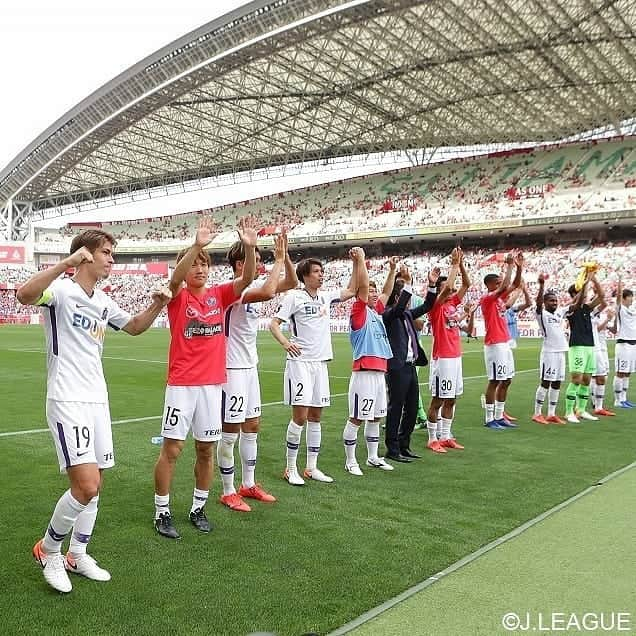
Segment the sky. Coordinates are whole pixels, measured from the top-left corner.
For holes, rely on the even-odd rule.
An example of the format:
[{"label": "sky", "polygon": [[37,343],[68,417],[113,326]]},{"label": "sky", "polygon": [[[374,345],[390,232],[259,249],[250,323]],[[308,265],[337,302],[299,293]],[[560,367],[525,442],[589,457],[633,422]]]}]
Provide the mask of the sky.
[{"label": "sky", "polygon": [[[3,96],[0,102],[0,170],[55,121],[91,93],[145,57],[189,32],[222,15],[248,3],[244,0],[110,0],[106,3],[86,0],[1,0],[0,5],[0,58],[2,65]],[[365,173],[372,170],[359,167],[348,171],[332,170],[322,176],[287,178],[236,186],[219,191],[207,191],[124,205],[68,216],[44,224],[58,226],[70,220],[139,218],[195,210],[302,186]]]}]

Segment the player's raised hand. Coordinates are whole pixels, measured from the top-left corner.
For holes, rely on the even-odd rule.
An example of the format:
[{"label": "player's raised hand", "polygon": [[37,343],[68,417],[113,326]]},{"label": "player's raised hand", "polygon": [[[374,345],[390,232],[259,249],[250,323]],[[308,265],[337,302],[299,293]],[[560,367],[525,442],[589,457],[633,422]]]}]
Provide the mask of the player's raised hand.
[{"label": "player's raised hand", "polygon": [[389,267],[391,271],[395,271],[399,262],[399,257],[395,256],[393,256],[389,258]]},{"label": "player's raised hand", "polygon": [[214,232],[214,222],[210,216],[204,216],[200,219],[195,238],[195,244],[199,247],[203,248],[211,242]]},{"label": "player's raised hand", "polygon": [[453,265],[457,265],[460,263],[461,255],[461,250],[457,247],[455,247],[452,251],[450,256],[451,258],[451,264]]},{"label": "player's raised hand", "polygon": [[441,273],[441,271],[439,267],[435,267],[429,272],[428,277],[429,286],[432,287],[436,286],[437,281]]},{"label": "player's raised hand", "polygon": [[239,226],[237,230],[240,239],[244,246],[255,247],[257,244],[257,233],[255,227],[256,224],[254,219],[249,217],[242,217],[239,222]]},{"label": "player's raised hand", "polygon": [[167,286],[162,286],[157,289],[153,290],[152,294],[151,294],[153,301],[157,302],[163,306],[168,304],[172,298],[172,294],[170,290]]},{"label": "player's raised hand", "polygon": [[86,262],[90,263],[94,262],[93,254],[89,251],[87,247],[83,246],[78,249],[78,250],[66,258],[67,266],[70,267],[76,267]]},{"label": "player's raised hand", "polygon": [[404,280],[405,285],[410,285],[412,282],[412,275],[410,271],[406,265],[402,264],[399,270],[399,277]]},{"label": "player's raised hand", "polygon": [[505,255],[505,263],[508,265],[512,265],[515,261],[515,255],[511,252]]},{"label": "player's raised hand", "polygon": [[522,267],[524,262],[524,257],[522,253],[518,252],[514,257],[514,264],[518,267]]},{"label": "player's raised hand", "polygon": [[540,273],[537,278],[539,285],[543,286],[545,282],[548,278],[548,275],[543,273]]},{"label": "player's raised hand", "polygon": [[300,347],[294,342],[288,341],[286,345],[284,347],[287,352],[288,353],[293,357],[298,357],[301,355],[302,351]]},{"label": "player's raised hand", "polygon": [[352,260],[364,260],[365,256],[365,254],[363,248],[359,247],[355,247],[351,249],[349,253]]},{"label": "player's raised hand", "polygon": [[286,235],[280,234],[275,237],[274,242],[274,253],[275,261],[282,262],[285,260],[287,251],[286,248]]}]

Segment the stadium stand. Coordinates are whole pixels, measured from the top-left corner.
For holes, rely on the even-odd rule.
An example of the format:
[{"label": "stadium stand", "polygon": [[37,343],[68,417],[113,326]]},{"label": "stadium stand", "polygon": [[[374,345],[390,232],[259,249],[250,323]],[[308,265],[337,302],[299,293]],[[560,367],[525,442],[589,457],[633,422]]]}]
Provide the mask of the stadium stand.
[{"label": "stadium stand", "polygon": [[[235,239],[234,228],[240,216],[252,216],[263,229],[262,235],[274,233],[281,225],[288,227],[290,238],[388,229],[402,227],[450,226],[469,222],[556,216],[631,209],[636,203],[636,138],[627,138],[509,151],[330,183],[178,216],[101,224],[103,228],[115,235],[121,246],[150,247],[157,244],[180,246],[192,235],[199,215],[211,212],[217,223],[217,235],[212,244],[225,244]],[[60,244],[60,231],[39,228],[37,238],[38,245],[48,252],[52,243]],[[62,234],[68,239],[77,227],[66,227]]]}]

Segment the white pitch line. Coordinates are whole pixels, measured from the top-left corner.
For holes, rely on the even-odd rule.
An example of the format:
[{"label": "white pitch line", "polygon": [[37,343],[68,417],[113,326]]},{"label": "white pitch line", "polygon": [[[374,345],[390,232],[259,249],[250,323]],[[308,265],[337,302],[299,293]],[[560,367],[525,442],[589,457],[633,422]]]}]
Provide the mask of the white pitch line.
[{"label": "white pitch line", "polygon": [[[0,433],[0,438],[11,437],[36,433],[48,432],[49,428],[35,429],[16,431],[6,432]],[[118,420],[112,422],[113,425],[139,422],[161,419],[162,415],[155,416],[150,416]],[[265,407],[283,405],[284,401],[277,401],[263,404],[260,406]],[[478,376],[471,376],[464,378],[464,381],[484,379],[488,376],[484,375],[480,375]],[[337,398],[347,396],[349,393],[338,393],[330,395],[333,398]],[[528,369],[517,372],[520,373],[535,372],[539,369]],[[429,383],[420,383],[420,386],[425,386]],[[338,376],[330,376],[333,377],[340,377]],[[281,372],[273,372],[277,373]]]}]

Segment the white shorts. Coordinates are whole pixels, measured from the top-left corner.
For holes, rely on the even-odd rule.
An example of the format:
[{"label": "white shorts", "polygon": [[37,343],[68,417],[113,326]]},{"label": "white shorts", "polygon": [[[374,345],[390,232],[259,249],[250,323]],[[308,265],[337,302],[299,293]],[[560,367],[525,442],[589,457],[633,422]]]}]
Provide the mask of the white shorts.
[{"label": "white shorts", "polygon": [[218,441],[221,437],[222,431],[222,385],[184,386],[174,386],[168,385],[166,388],[161,435],[166,438],[180,440],[185,440],[191,428],[194,440],[208,442]]},{"label": "white shorts", "polygon": [[230,424],[237,424],[244,423],[246,419],[259,417],[261,413],[261,400],[259,379],[257,367],[242,369],[227,369],[227,381],[223,386],[222,402],[223,406],[223,422]]},{"label": "white shorts", "polygon": [[608,353],[607,349],[595,349],[596,370],[592,376],[608,377],[610,368]]},{"label": "white shorts", "polygon": [[387,408],[387,394],[385,376],[382,371],[362,370],[352,372],[349,384],[349,416],[358,420],[371,421],[379,419],[386,416]]},{"label": "white shorts", "polygon": [[327,363],[322,361],[287,360],[284,375],[284,402],[288,405],[319,407],[326,407],[330,405],[330,390]]},{"label": "white shorts", "polygon": [[628,343],[616,343],[615,348],[615,371],[622,373],[636,373],[636,346]]},{"label": "white shorts", "polygon": [[429,376],[429,387],[432,397],[447,399],[453,399],[463,393],[463,385],[462,358],[445,358],[433,359],[430,361]]},{"label": "white shorts", "polygon": [[62,402],[54,400],[46,400],[46,415],[49,428],[53,436],[61,472],[66,472],[67,468],[82,464],[96,464],[101,469],[114,467],[114,456],[111,421],[108,403]]},{"label": "white shorts", "polygon": [[540,380],[551,382],[564,381],[566,374],[566,352],[547,352],[542,349],[540,356]]},{"label": "white shorts", "polygon": [[487,375],[489,380],[500,381],[510,379],[515,376],[514,361],[512,350],[507,342],[484,346],[484,356]]}]

